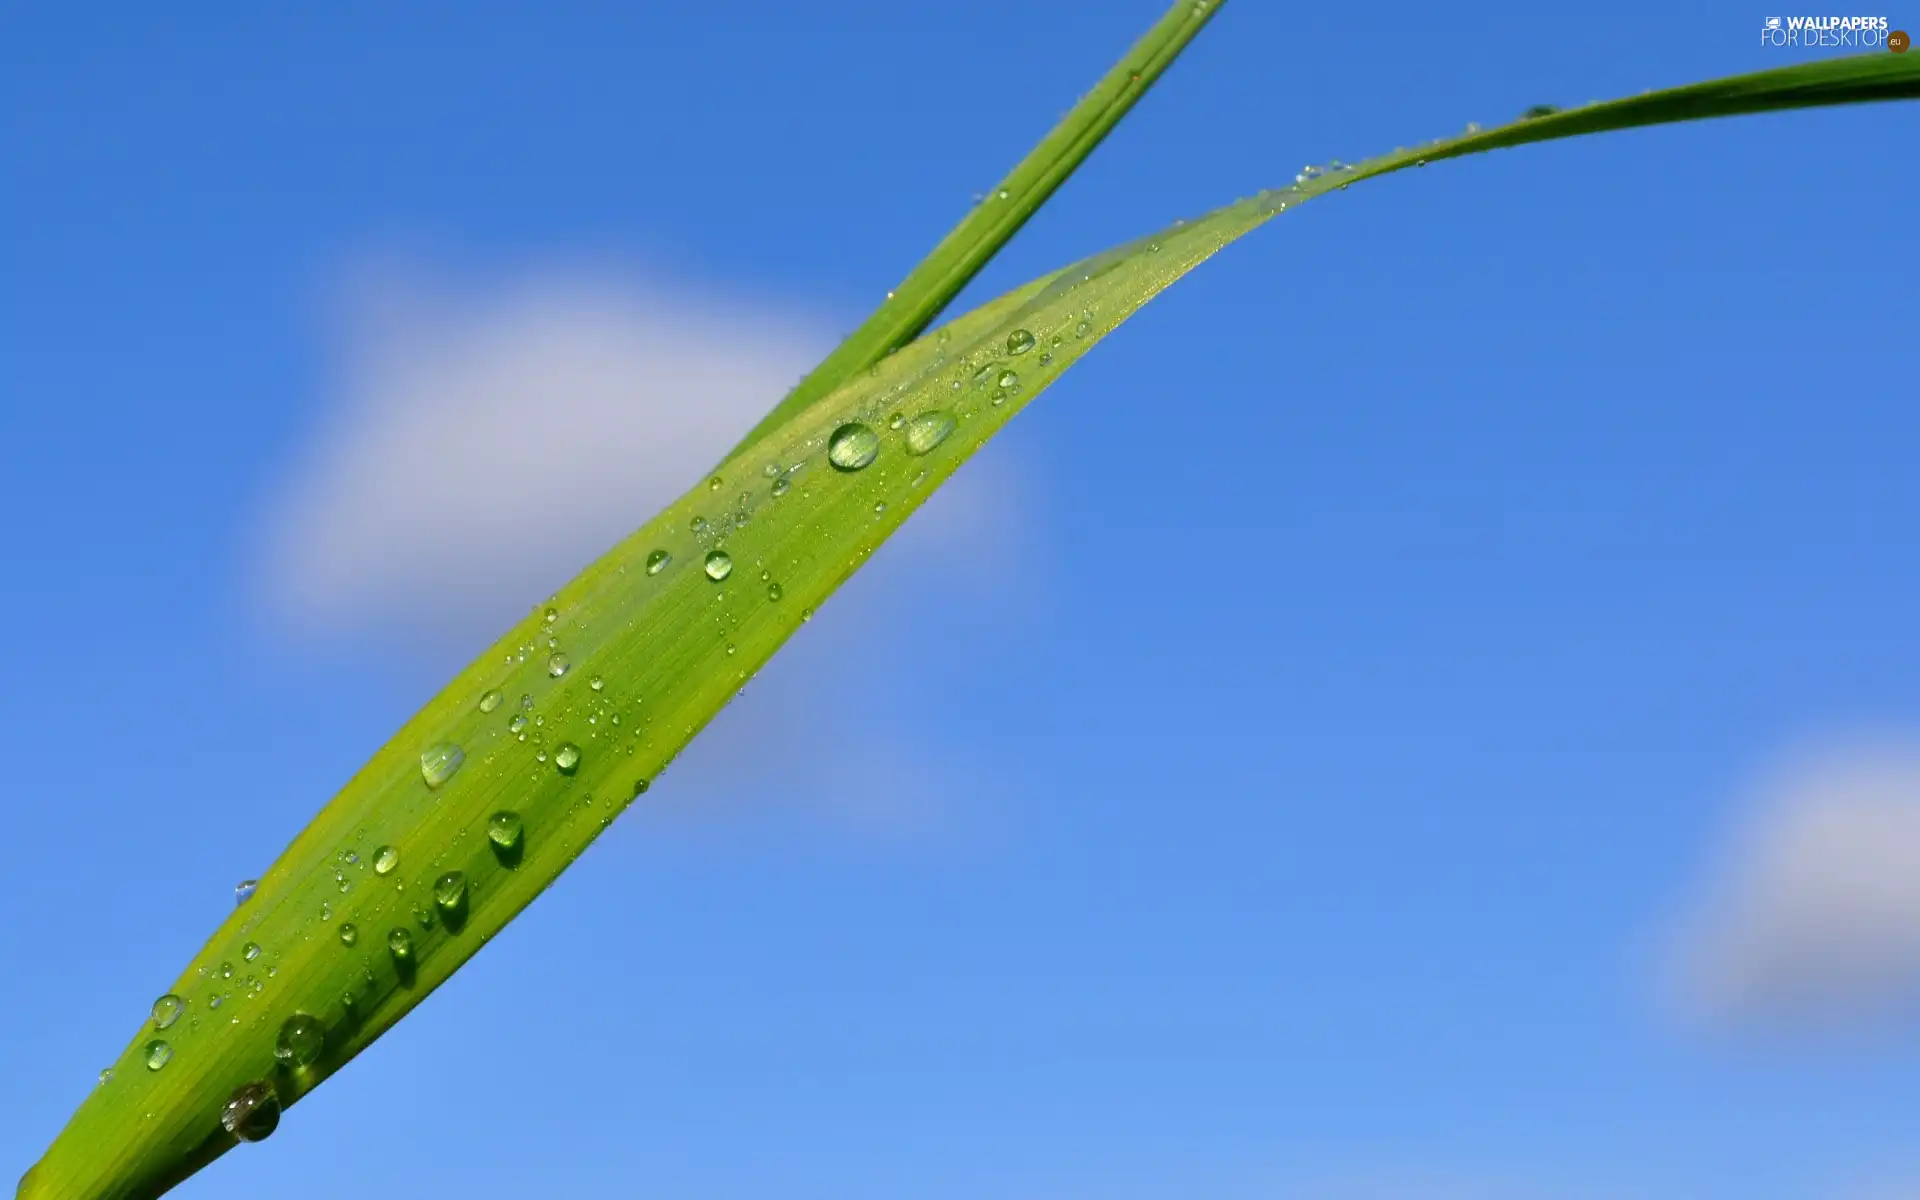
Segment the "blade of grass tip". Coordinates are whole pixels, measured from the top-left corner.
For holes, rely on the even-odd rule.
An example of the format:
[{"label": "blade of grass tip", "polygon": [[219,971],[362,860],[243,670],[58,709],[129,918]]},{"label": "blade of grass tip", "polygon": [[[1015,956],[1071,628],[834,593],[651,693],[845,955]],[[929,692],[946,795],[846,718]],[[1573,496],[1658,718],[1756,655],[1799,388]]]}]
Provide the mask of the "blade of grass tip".
[{"label": "blade of grass tip", "polygon": [[919,336],[958,294],[1088,157],[1222,7],[1227,0],[1178,0],[980,203],[976,205],[890,293],[888,297],[734,447],[736,453],[873,363]]},{"label": "blade of grass tip", "polygon": [[[277,1115],[380,1036],[543,891],[654,778],[799,626],[953,471],[1088,349],[1166,287],[1242,234],[1298,203],[1359,180],[1446,157],[1555,138],[1706,117],[1920,96],[1920,63],[1876,56],[1799,65],[1526,120],[1307,177],[1043,277],[919,339],[794,415],[599,560],[509,632],[406,723],[293,842],[185,970],[17,1192],[30,1200],[132,1200],[156,1195],[236,1144],[270,1131]],[[565,1019],[552,987],[527,1008],[533,1019]]]}]

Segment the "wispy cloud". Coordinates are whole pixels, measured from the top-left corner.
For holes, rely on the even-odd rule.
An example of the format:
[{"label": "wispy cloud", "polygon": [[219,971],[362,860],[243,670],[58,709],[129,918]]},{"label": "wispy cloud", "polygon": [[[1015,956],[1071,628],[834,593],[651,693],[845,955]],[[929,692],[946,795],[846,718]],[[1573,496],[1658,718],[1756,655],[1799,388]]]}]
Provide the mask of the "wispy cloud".
[{"label": "wispy cloud", "polygon": [[1797,755],[1767,776],[1722,852],[1677,940],[1677,978],[1691,1014],[1723,1022],[1772,1024],[1779,1021],[1851,1024],[1905,1010],[1920,1000],[1920,739],[1884,739],[1835,745]]},{"label": "wispy cloud", "polygon": [[[697,480],[833,343],[826,322],[814,315],[608,272],[548,269],[477,283],[386,268],[356,275],[339,310],[331,388],[320,425],[266,512],[260,575],[265,611],[278,628],[296,638],[414,644],[435,657],[476,646]],[[930,560],[943,593],[978,602],[1031,526],[1002,456],[989,454],[957,475],[700,741],[673,774],[680,792],[826,799],[852,824],[890,834],[924,825],[930,788],[958,764],[931,770],[909,738],[887,742],[894,764],[867,755],[872,780],[810,778],[804,746],[858,733],[879,695],[915,692],[911,679],[865,677],[859,690],[835,684],[832,672],[791,669],[837,653],[838,644],[911,605]]]}]

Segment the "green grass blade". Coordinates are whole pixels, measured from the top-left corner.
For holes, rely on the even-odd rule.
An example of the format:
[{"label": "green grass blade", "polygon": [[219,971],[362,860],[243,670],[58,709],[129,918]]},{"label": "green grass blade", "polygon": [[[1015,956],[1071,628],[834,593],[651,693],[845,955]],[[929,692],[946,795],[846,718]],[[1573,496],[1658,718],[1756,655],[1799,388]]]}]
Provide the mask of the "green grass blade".
[{"label": "green grass blade", "polygon": [[[544,608],[519,623],[401,728],[272,865],[255,895],[221,926],[172,987],[185,1009],[164,1031],[147,1022],[20,1188],[22,1198],[72,1200],[153,1196],[236,1144],[220,1123],[222,1106],[244,1085],[265,1080],[290,1105],[408,1012],[560,874],[808,617],[964,461],[1089,348],[1162,290],[1236,238],[1296,204],[1352,182],[1427,162],[1534,141],[1713,116],[1920,96],[1920,59],[1881,55],[1800,65],[1517,122],[1305,178],[1037,280],[911,344],[790,417],[584,571]],[[521,833],[504,847],[489,840],[490,819],[510,810]],[[147,1067],[152,1041],[168,1041],[170,1057],[156,1070]],[[284,1036],[296,1013],[314,1021],[310,1038]],[[388,937],[405,930],[408,953],[390,953]],[[380,872],[383,846],[398,848],[393,869]],[[449,744],[462,748],[457,771],[434,771],[450,762]],[[872,458],[845,453],[871,435]],[[457,870],[461,887],[435,887]]]},{"label": "green grass blade", "polygon": [[872,314],[814,369],[734,447],[738,452],[854,375],[919,336],[959,293],[1084,161],[1221,8],[1227,0],[1177,0],[1167,12],[960,223],[942,239]]}]

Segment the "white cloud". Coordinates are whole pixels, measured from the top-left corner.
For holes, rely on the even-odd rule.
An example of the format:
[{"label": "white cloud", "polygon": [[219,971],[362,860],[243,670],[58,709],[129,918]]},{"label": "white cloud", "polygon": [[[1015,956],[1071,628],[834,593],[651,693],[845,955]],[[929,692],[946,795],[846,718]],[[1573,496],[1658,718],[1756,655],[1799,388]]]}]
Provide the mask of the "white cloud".
[{"label": "white cloud", "polygon": [[[692,484],[833,344],[824,321],[809,315],[596,271],[550,270],[453,287],[413,272],[362,272],[344,294],[323,421],[266,514],[260,580],[266,612],[280,630],[300,639],[399,641],[440,662],[450,651],[469,652]],[[851,824],[892,834],[924,825],[932,776],[951,775],[957,764],[924,764],[910,737],[886,747],[896,766],[865,786],[808,777],[799,746],[861,731],[877,695],[915,689],[896,664],[868,673],[860,689],[835,690],[834,672],[791,669],[889,621],[912,624],[911,600],[930,564],[945,595],[979,602],[977,582],[1003,579],[1027,520],[1015,520],[1019,494],[1000,454],[964,468],[769,667],[747,698],[732,706],[674,770],[675,792],[831,798]],[[777,785],[753,764],[788,763]]]},{"label": "white cloud", "polygon": [[1907,1011],[1920,997],[1920,741],[1882,741],[1836,746],[1798,756],[1769,775],[1729,843],[1679,940],[1679,981],[1694,1015],[1730,1022],[1853,1021]]}]

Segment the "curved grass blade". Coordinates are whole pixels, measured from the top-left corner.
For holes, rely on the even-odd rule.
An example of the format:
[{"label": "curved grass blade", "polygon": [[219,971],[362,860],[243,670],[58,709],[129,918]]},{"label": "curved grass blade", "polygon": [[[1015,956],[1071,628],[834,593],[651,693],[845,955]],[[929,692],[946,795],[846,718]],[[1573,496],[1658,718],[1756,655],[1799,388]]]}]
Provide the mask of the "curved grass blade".
[{"label": "curved grass blade", "polygon": [[1178,0],[963,220],[941,240],[870,316],[815,368],[735,446],[736,453],[859,372],[918,336],[1085,160],[1222,7],[1227,0]]},{"label": "curved grass blade", "polygon": [[255,893],[213,936],[18,1192],[35,1200],[152,1197],[236,1144],[221,1114],[270,1087],[280,1106],[292,1104],[389,1028],[546,887],[635,798],[810,614],[943,480],[1099,339],[1217,250],[1289,207],[1360,179],[1482,150],[1620,128],[1778,109],[1920,96],[1920,63],[1885,54],[1795,66],[1532,119],[1303,178],[1038,280],[920,339],[792,416],[586,570],[542,609],[520,622],[400,729],[272,866]]}]

